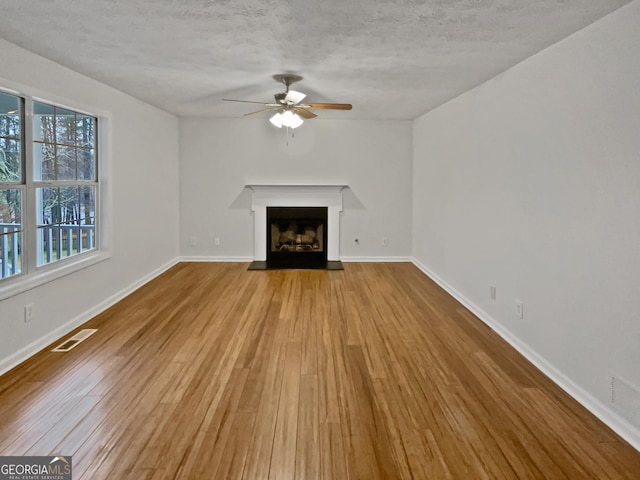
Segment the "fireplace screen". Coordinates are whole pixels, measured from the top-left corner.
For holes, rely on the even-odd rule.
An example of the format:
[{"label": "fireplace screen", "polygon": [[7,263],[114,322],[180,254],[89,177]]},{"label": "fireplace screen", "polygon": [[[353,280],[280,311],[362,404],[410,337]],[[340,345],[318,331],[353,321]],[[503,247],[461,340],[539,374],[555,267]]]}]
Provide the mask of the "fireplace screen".
[{"label": "fireplace screen", "polygon": [[323,237],[324,229],[324,225],[320,223],[304,221],[294,221],[276,222],[271,223],[271,251],[299,252],[324,251],[324,241]]},{"label": "fireplace screen", "polygon": [[267,207],[267,262],[271,267],[292,268],[323,268],[327,261],[326,245],[327,241],[327,207]]}]

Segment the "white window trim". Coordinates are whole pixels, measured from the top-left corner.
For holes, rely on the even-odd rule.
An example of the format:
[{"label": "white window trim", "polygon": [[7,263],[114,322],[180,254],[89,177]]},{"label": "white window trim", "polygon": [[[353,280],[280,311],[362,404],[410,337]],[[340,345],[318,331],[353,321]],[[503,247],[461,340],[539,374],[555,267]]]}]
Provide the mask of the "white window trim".
[{"label": "white window trim", "polygon": [[56,261],[46,265],[37,266],[37,259],[29,256],[23,264],[23,273],[0,280],[0,301],[4,300],[107,260],[111,257],[112,233],[110,214],[111,208],[111,159],[112,115],[99,108],[95,108],[41,92],[19,85],[15,85],[0,79],[0,89],[4,92],[20,96],[25,98],[25,160],[25,174],[26,184],[19,184],[27,194],[23,200],[23,225],[29,225],[29,229],[24,228],[23,248],[34,251],[30,242],[36,243],[35,211],[32,205],[28,204],[30,197],[28,191],[35,188],[32,176],[32,165],[28,164],[33,160],[32,151],[33,147],[31,121],[33,101],[43,102],[94,116],[98,118],[98,135],[97,150],[98,166],[97,205],[98,217],[96,223],[97,229],[95,249]]}]

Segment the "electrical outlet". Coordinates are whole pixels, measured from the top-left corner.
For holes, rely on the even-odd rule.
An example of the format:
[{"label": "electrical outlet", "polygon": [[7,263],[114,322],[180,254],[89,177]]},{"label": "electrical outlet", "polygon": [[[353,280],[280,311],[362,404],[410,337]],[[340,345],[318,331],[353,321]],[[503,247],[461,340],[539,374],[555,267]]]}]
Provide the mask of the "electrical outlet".
[{"label": "electrical outlet", "polygon": [[221,242],[220,243],[220,239],[219,237],[215,237],[214,240],[214,245],[219,246]]},{"label": "electrical outlet", "polygon": [[33,311],[34,305],[35,304],[31,303],[24,306],[24,322],[27,323],[32,321],[33,317]]},{"label": "electrical outlet", "polygon": [[198,240],[196,236],[191,236],[190,239],[190,245],[192,246],[196,246],[198,242]]},{"label": "electrical outlet", "polygon": [[490,286],[490,298],[495,301],[497,296],[496,286]]},{"label": "electrical outlet", "polygon": [[387,237],[383,237],[381,243],[383,244],[381,245],[385,247],[389,246],[389,239]]},{"label": "electrical outlet", "polygon": [[524,317],[524,311],[523,302],[519,300],[516,300],[516,315],[521,319],[525,318]]}]

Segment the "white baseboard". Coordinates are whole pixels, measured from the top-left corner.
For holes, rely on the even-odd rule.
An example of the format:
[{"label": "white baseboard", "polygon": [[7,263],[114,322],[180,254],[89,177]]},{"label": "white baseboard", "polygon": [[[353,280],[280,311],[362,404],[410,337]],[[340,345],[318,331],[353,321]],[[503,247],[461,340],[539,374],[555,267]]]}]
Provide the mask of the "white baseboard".
[{"label": "white baseboard", "polygon": [[411,262],[414,260],[410,257],[396,256],[342,256],[340,261],[347,262],[382,262],[386,263],[405,262]]},{"label": "white baseboard", "polygon": [[179,259],[177,258],[170,261],[118,292],[86,311],[42,337],[30,343],[5,359],[0,360],[0,376],[34,355],[49,345],[65,336],[70,332],[104,311],[136,290],[178,263]]},{"label": "white baseboard", "polygon": [[179,258],[181,262],[253,262],[255,258],[248,256],[183,256]]},{"label": "white baseboard", "polygon": [[[255,258],[248,256],[182,256],[179,261],[186,262],[253,262]],[[396,256],[343,256],[340,261],[347,262],[385,262],[389,263],[394,262],[411,262],[413,261],[412,257]]]},{"label": "white baseboard", "polygon": [[419,261],[413,257],[412,263],[494,331],[568,394],[634,447],[636,450],[640,451],[640,431],[611,408],[587,392],[548,362],[534,350],[510,332],[483,310]]}]

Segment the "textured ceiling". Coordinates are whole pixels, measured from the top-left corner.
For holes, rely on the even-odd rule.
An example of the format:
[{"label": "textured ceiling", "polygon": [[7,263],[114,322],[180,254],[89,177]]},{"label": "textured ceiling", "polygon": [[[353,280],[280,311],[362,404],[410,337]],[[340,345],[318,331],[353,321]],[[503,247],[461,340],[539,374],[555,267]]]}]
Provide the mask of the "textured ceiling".
[{"label": "textured ceiling", "polygon": [[220,101],[226,97],[269,102],[283,88],[271,78],[275,73],[294,72],[305,78],[293,88],[307,93],[310,102],[351,102],[355,108],[350,112],[316,112],[327,118],[390,119],[413,119],[492,77],[632,0],[258,0],[0,0],[0,37],[175,114],[189,116],[239,117],[245,112],[255,110],[254,106]]}]

